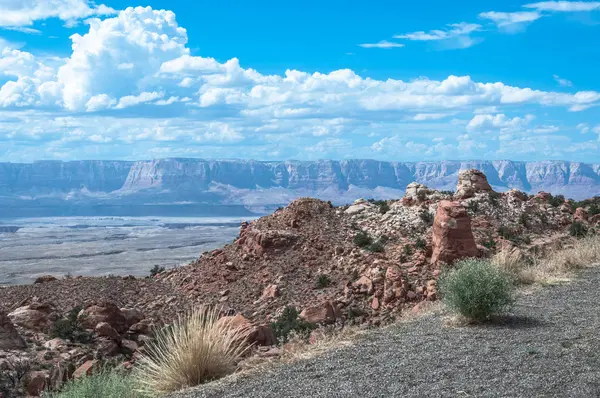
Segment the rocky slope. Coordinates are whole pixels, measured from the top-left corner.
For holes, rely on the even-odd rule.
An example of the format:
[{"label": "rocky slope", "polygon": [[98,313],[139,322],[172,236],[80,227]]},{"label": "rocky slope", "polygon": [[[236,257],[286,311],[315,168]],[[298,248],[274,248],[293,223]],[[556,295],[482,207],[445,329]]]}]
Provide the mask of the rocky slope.
[{"label": "rocky slope", "polygon": [[348,203],[360,197],[391,198],[401,196],[407,185],[414,181],[439,189],[454,189],[460,170],[475,168],[483,171],[494,188],[500,191],[516,188],[534,194],[541,190],[580,199],[600,194],[600,165],[561,161],[527,162],[503,161],[451,161],[406,163],[369,160],[265,162],[242,160],[163,159],[161,160],[129,162],[121,161],[77,161],[73,162],[43,161],[30,164],[0,163],[0,202],[13,203],[24,197],[28,199],[55,198],[61,201],[47,204],[58,206],[63,199],[71,202],[108,201],[112,204],[132,203],[142,198],[156,202],[174,202],[189,201],[217,204],[240,204],[245,205],[286,204],[299,197],[308,196],[334,201],[338,204]]},{"label": "rocky slope", "polygon": [[[296,307],[303,319],[312,324],[384,324],[420,306],[422,302],[437,300],[437,280],[443,266],[465,256],[489,256],[502,248],[515,247],[525,256],[570,242],[569,229],[576,220],[592,234],[600,227],[598,203],[586,203],[581,207],[545,193],[529,196],[517,190],[500,193],[493,191],[484,174],[476,170],[465,170],[459,175],[455,192],[440,192],[418,183],[409,183],[403,198],[381,202],[358,200],[351,205],[338,207],[317,199],[301,198],[265,217],[241,225],[239,235],[233,243],[204,254],[190,265],[161,272],[153,278],[139,279],[131,277],[57,279],[49,275],[33,285],[0,288],[0,369],[13,376],[22,359],[34,365],[15,389],[27,387],[33,395],[42,387],[58,385],[65,379],[106,361],[129,367],[144,353],[144,346],[151,338],[153,327],[170,322],[179,313],[197,305],[221,306],[223,315],[254,324],[251,342],[269,347],[277,341],[268,323],[277,320],[287,307]],[[79,304],[83,308],[75,317],[90,337],[86,342],[54,337],[50,332],[55,324]]]}]

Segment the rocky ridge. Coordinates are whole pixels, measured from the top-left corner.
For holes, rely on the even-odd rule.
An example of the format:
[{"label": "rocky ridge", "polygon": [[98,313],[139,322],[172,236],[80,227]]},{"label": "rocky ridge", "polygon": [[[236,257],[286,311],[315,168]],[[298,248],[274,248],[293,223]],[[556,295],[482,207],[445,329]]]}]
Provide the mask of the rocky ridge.
[{"label": "rocky ridge", "polygon": [[[444,264],[469,255],[487,257],[504,247],[518,247],[524,255],[569,242],[568,228],[576,221],[591,232],[599,228],[598,203],[590,201],[575,209],[574,203],[543,192],[530,196],[520,191],[494,192],[483,173],[469,169],[461,172],[456,192],[442,192],[417,183],[408,185],[404,198],[389,201],[357,200],[352,205],[338,207],[317,199],[301,198],[265,217],[241,225],[239,236],[233,243],[207,253],[187,266],[168,270],[146,280],[130,277],[57,279],[50,277],[41,278],[35,285],[0,288],[0,367],[8,374],[16,374],[22,361],[35,365],[23,375],[21,387],[36,396],[46,386],[57,386],[67,378],[89,373],[102,362],[111,362],[129,368],[141,355],[155,328],[170,322],[180,313],[200,304],[221,306],[225,321],[248,324],[252,331],[249,342],[269,347],[277,342],[269,324],[277,319],[286,307],[295,307],[306,321],[315,324],[384,324],[420,307],[420,302],[437,300],[437,279]],[[77,324],[77,336],[55,337],[57,322]]]}]

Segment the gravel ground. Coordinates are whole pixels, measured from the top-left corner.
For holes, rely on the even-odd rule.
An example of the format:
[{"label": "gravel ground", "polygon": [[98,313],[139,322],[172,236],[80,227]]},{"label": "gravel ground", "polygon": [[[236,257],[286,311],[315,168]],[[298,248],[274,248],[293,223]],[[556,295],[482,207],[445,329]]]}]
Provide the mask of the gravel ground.
[{"label": "gravel ground", "polygon": [[530,295],[521,295],[512,314],[503,321],[491,325],[458,327],[448,326],[441,315],[428,315],[413,321],[369,333],[354,346],[333,350],[322,356],[284,366],[278,366],[267,372],[246,377],[232,377],[173,395],[169,398],[241,397],[443,397],[600,397],[600,268],[584,271],[577,280],[569,284],[544,288]]}]

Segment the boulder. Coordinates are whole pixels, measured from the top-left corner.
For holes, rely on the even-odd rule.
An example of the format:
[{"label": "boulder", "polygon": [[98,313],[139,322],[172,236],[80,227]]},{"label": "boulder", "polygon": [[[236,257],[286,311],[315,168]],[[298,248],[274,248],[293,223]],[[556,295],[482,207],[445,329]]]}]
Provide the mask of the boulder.
[{"label": "boulder", "polygon": [[273,248],[283,248],[288,247],[294,243],[298,239],[298,235],[284,230],[273,230],[261,231],[251,226],[244,229],[241,234],[239,239],[235,242],[245,251],[252,254],[261,255],[267,250]]},{"label": "boulder", "polygon": [[0,350],[9,350],[22,349],[26,348],[26,344],[19,334],[8,316],[5,311],[0,311]]},{"label": "boulder", "polygon": [[233,327],[238,327],[245,330],[247,333],[246,342],[251,345],[264,346],[276,345],[277,341],[276,337],[272,329],[266,325],[255,325],[242,315],[238,314],[233,316],[227,316],[220,318],[217,322],[221,324],[229,323]]},{"label": "boulder", "polygon": [[121,312],[125,318],[126,322],[129,327],[141,321],[145,318],[144,314],[140,311],[136,309],[130,308],[120,308]]},{"label": "boulder", "polygon": [[487,180],[485,174],[478,170],[474,169],[467,170],[464,170],[459,173],[457,186],[455,196],[456,199],[465,199],[473,197],[477,193],[493,191]]},{"label": "boulder", "polygon": [[109,301],[102,301],[97,304],[89,307],[82,311],[79,315],[80,320],[83,326],[88,329],[95,329],[98,324],[104,322],[108,324],[119,333],[125,332],[129,327],[129,321],[117,305]]},{"label": "boulder", "polygon": [[357,199],[352,205],[347,208],[344,212],[349,215],[359,214],[365,211],[366,210],[374,207],[374,205],[370,203],[363,199]]},{"label": "boulder", "polygon": [[29,380],[27,384],[27,391],[30,396],[41,396],[44,391],[50,382],[50,376],[48,371],[44,370],[42,371],[36,371],[32,372],[29,376]]},{"label": "boulder", "polygon": [[52,323],[51,319],[51,315],[54,311],[54,308],[49,304],[34,302],[32,304],[18,308],[12,312],[8,314],[8,316],[14,324],[29,330],[40,332],[47,332],[50,328]]},{"label": "boulder", "polygon": [[101,322],[97,324],[95,328],[95,332],[98,336],[107,338],[119,341],[120,340],[120,336],[119,334],[109,323],[105,322]]},{"label": "boulder", "polygon": [[432,265],[441,262],[451,264],[458,259],[468,257],[477,257],[479,253],[471,228],[471,224],[469,216],[465,208],[457,202],[445,201],[441,201],[438,206],[434,219],[432,240],[433,244],[433,252],[431,260]]},{"label": "boulder", "polygon": [[513,188],[506,192],[506,194],[509,199],[510,200],[524,202],[527,198],[526,193],[523,192]]},{"label": "boulder", "polygon": [[87,360],[87,361],[83,363],[80,367],[75,370],[73,374],[73,378],[78,378],[84,376],[88,376],[92,375],[92,373],[100,368],[100,362],[97,360]]},{"label": "boulder", "polygon": [[301,312],[299,316],[303,319],[310,323],[315,324],[330,324],[341,318],[341,313],[338,306],[330,301],[326,301],[322,303],[305,309]]},{"label": "boulder", "polygon": [[57,280],[57,278],[51,275],[45,275],[38,277],[34,282],[34,284],[40,284],[55,281]]}]

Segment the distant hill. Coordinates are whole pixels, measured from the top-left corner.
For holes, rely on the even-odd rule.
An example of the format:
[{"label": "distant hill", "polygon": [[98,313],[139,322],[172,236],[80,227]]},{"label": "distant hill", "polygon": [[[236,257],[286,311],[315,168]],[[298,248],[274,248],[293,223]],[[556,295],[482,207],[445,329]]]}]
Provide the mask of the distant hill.
[{"label": "distant hill", "polygon": [[40,161],[32,163],[0,163],[0,205],[6,207],[0,215],[21,216],[14,211],[22,211],[24,215],[53,213],[53,209],[63,209],[60,213],[88,208],[95,214],[103,214],[103,207],[159,206],[139,214],[165,211],[155,209],[192,206],[196,208],[203,205],[225,205],[245,207],[253,210],[287,203],[298,197],[309,196],[340,203],[350,202],[360,197],[389,198],[401,197],[407,184],[414,181],[439,189],[454,190],[460,169],[477,168],[486,174],[491,185],[499,191],[515,188],[531,193],[536,193],[541,190],[577,199],[600,195],[600,165],[563,161],[520,162],[514,161],[476,161],[396,162],[361,160],[280,161],[175,159],[144,161]]}]

